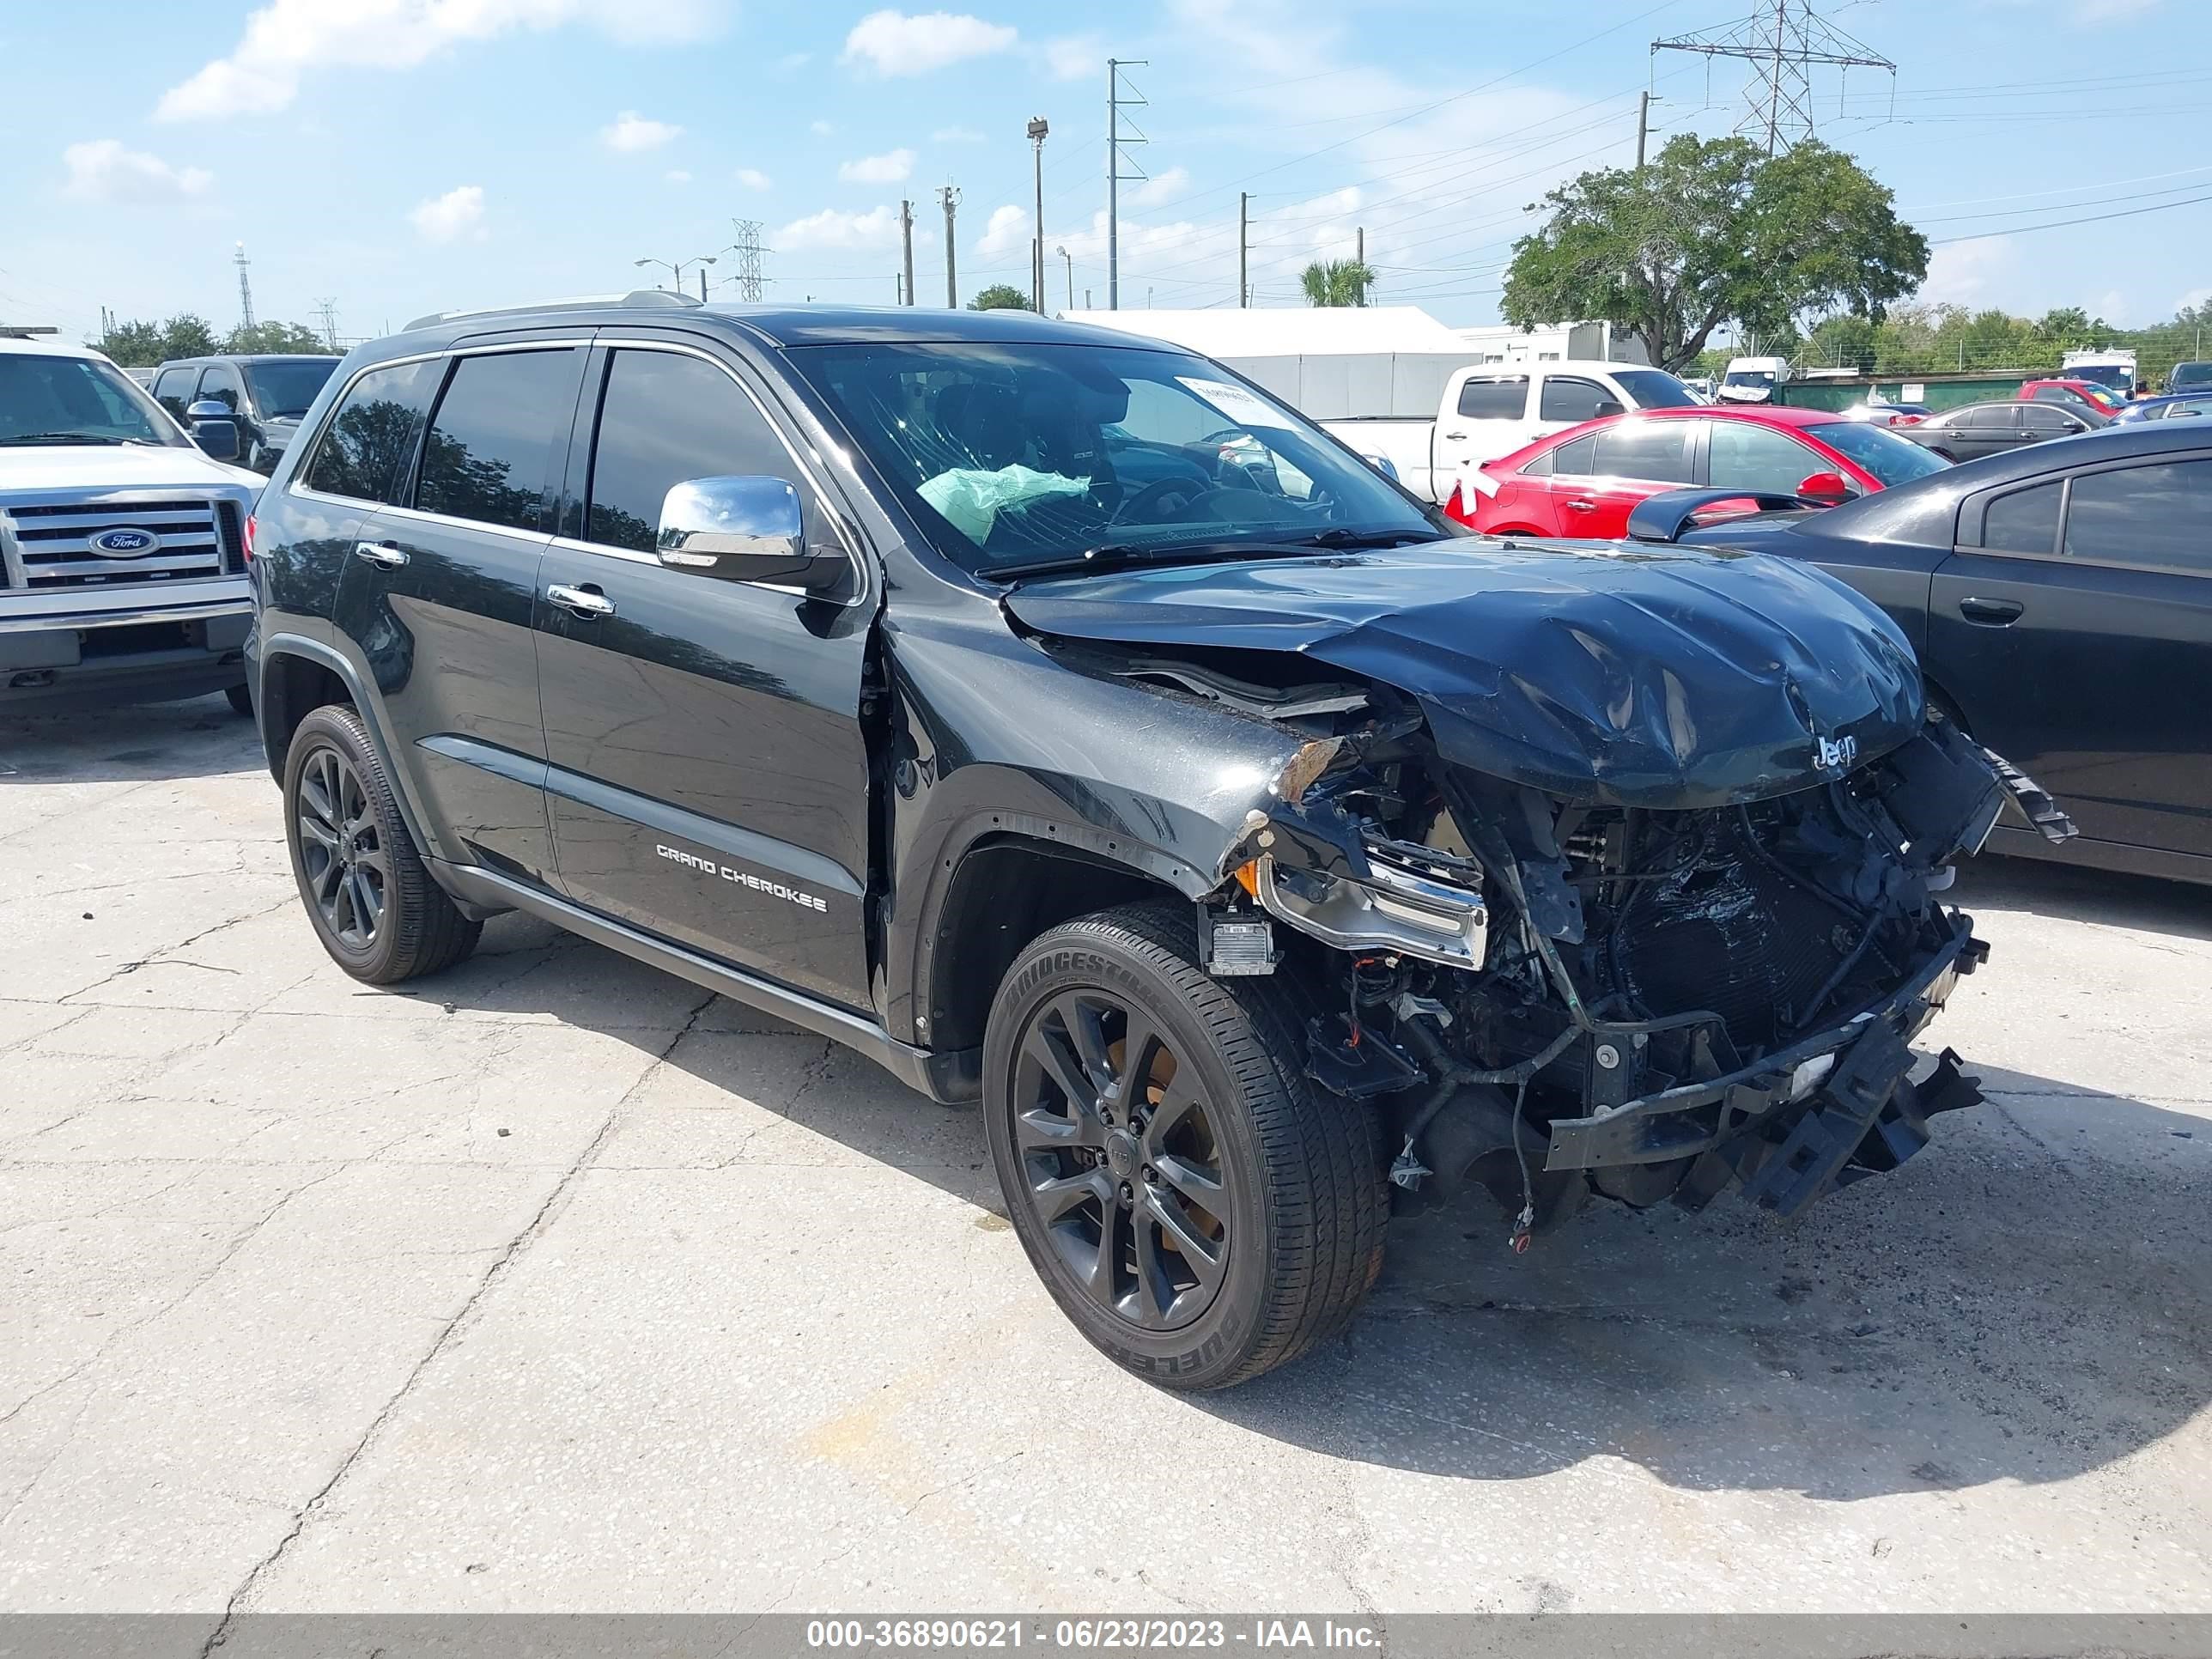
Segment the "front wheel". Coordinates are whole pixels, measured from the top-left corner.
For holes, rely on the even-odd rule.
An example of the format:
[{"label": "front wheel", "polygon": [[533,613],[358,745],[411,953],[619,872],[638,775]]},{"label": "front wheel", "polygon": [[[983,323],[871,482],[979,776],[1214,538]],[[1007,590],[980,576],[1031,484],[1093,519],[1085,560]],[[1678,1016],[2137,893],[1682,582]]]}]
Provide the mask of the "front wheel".
[{"label": "front wheel", "polygon": [[241,682],[226,689],[226,697],[234,712],[242,717],[252,718],[255,711],[250,687],[246,683]]},{"label": "front wheel", "polygon": [[1035,940],[1009,969],[995,997],[984,1045],[984,1109],[990,1152],[1015,1231],[1054,1298],[1088,1339],[1123,1367],[1173,1388],[1197,1390],[1235,1384],[1297,1357],[1341,1329],[1379,1272],[1389,1206],[1367,1109],[1315,1090],[1300,1073],[1298,1027],[1285,994],[1267,980],[1223,985],[1199,969],[1194,925],[1179,906],[1144,904],[1105,912],[1056,927]]}]

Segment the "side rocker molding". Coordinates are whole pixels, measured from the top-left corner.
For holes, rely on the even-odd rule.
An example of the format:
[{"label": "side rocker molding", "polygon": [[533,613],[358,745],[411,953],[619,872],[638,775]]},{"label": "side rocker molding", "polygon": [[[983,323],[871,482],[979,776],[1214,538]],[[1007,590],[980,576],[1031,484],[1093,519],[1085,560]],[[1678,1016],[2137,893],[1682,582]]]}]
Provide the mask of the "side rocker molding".
[{"label": "side rocker molding", "polygon": [[431,860],[432,873],[459,902],[528,912],[606,947],[855,1049],[912,1088],[942,1104],[965,1104],[980,1098],[981,1054],[977,1049],[930,1052],[896,1040],[879,1025],[860,1015],[646,934],[542,890],[486,868]]}]

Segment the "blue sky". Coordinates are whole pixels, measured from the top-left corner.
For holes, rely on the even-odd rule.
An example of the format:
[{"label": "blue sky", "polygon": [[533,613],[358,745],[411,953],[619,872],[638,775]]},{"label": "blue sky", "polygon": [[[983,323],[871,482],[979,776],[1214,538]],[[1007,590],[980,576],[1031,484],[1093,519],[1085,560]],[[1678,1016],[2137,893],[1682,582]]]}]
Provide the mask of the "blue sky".
[{"label": "blue sky", "polygon": [[[1295,303],[1297,269],[1315,254],[1348,254],[1360,227],[1386,301],[1420,303],[1451,324],[1494,320],[1499,267],[1546,187],[1584,168],[1632,161],[1638,92],[1651,89],[1657,133],[1726,131],[1739,113],[1740,66],[1648,52],[1650,40],[1729,21],[1752,0],[1589,0],[1572,7],[1474,0],[1129,0],[1040,5],[948,0],[943,11],[725,0],[121,0],[64,6],[0,0],[0,59],[10,67],[0,131],[11,164],[0,176],[0,319],[93,332],[103,304],[127,319],[192,309],[226,326],[238,317],[234,244],[246,243],[258,316],[304,320],[328,297],[344,336],[375,334],[428,310],[622,289],[653,280],[635,258],[684,259],[727,248],[738,216],[765,222],[772,298],[890,301],[902,196],[915,202],[921,293],[943,298],[942,183],[957,185],[960,295],[996,279],[1028,286],[1029,116],[1047,116],[1045,234],[1073,258],[1074,300],[1104,303],[1104,58],[1135,58],[1146,183],[1124,185],[1122,306],[1233,304],[1237,191],[1250,191],[1256,302]],[[1822,0],[1832,20],[1899,64],[1898,76],[1815,77],[1820,136],[1860,155],[1939,247],[1927,297],[2031,312],[2071,302],[2135,325],[2212,296],[2212,153],[2202,142],[2212,94],[2212,3],[2195,0]],[[2105,222],[2006,235],[2019,227],[2124,210]],[[1051,301],[1066,299],[1067,264],[1053,256]]]}]

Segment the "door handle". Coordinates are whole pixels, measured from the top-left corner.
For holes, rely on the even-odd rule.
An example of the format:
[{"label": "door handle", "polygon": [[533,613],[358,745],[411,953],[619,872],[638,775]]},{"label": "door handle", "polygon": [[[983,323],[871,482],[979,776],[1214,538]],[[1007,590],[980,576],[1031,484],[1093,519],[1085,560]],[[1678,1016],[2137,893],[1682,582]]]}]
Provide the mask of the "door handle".
[{"label": "door handle", "polygon": [[1970,596],[1960,599],[1958,608],[1962,617],[1971,622],[1990,626],[2008,626],[2024,613],[2023,603],[2009,599],[1993,599]]},{"label": "door handle", "polygon": [[1464,441],[1467,435],[1464,432],[1455,431],[1443,434],[1447,441]]},{"label": "door handle", "polygon": [[580,618],[593,619],[614,615],[617,608],[614,603],[595,589],[588,586],[580,587],[553,583],[546,588],[546,599]]},{"label": "door handle", "polygon": [[1589,512],[1596,510],[1596,503],[1586,498],[1577,498],[1568,501],[1565,505],[1570,510],[1579,512]]},{"label": "door handle", "polygon": [[405,566],[410,558],[409,554],[389,542],[379,543],[363,541],[357,543],[354,550],[356,557],[384,568],[394,569]]}]

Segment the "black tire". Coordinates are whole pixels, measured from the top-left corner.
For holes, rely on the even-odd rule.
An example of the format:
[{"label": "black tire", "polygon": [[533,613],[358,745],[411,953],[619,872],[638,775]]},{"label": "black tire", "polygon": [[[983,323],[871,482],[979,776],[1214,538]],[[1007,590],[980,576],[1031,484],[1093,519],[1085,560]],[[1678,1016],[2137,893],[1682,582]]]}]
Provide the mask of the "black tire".
[{"label": "black tire", "polygon": [[246,683],[241,682],[226,689],[226,697],[234,713],[243,717],[251,718],[254,715],[254,706],[250,688]]},{"label": "black tire", "polygon": [[356,712],[347,705],[325,705],[311,711],[295,731],[288,751],[283,783],[288,847],[303,905],[324,948],[345,972],[365,983],[392,984],[439,971],[466,957],[477,945],[482,923],[465,917],[428,874],[399,811],[386,770]]},{"label": "black tire", "polygon": [[[1195,927],[1187,908],[1168,902],[1115,908],[1066,924],[1037,938],[1011,966],[994,998],[983,1054],[986,1136],[1010,1218],[1028,1255],[1060,1308],[1093,1344],[1126,1369],[1176,1389],[1200,1390],[1235,1385],[1299,1356],[1340,1331],[1380,1272],[1389,1210],[1371,1111],[1317,1090],[1302,1075],[1304,1042],[1291,997],[1267,977],[1218,982],[1198,968]],[[1097,1223],[1110,1197],[1121,1206],[1110,1244]],[[1115,1066],[1143,1067],[1127,1101]],[[1196,1070],[1197,1088],[1178,1087],[1186,1064]]]}]

